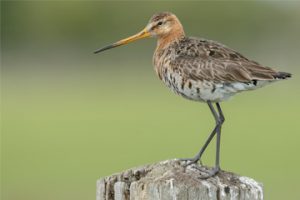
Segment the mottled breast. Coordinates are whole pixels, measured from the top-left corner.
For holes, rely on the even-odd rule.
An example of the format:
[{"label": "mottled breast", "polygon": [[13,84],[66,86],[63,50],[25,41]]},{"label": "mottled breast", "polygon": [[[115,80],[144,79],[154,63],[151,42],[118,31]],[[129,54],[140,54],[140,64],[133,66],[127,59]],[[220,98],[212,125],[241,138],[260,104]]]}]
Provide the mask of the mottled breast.
[{"label": "mottled breast", "polygon": [[[223,77],[219,78],[215,68],[218,67],[225,67],[226,69],[225,63],[221,62],[224,66],[216,66],[220,63],[213,62],[218,59],[222,60],[222,57],[228,57],[235,52],[218,43],[203,39],[184,38],[184,39],[174,42],[162,49],[156,49],[153,60],[156,73],[163,82],[174,92],[188,99],[199,101],[209,101],[218,102],[226,100],[231,96],[241,91],[252,89],[261,86],[269,81],[254,82],[229,81],[224,81]],[[235,57],[231,56],[232,63],[236,62],[240,59],[250,62],[240,54],[235,54]],[[228,74],[228,78],[231,79],[231,74]],[[211,77],[217,77],[215,79]]]},{"label": "mottled breast", "polygon": [[[184,75],[186,66],[179,65],[177,66],[171,65],[172,61],[173,61],[185,51],[189,51],[190,56],[195,56],[201,52],[194,51],[195,48],[190,47],[183,44],[183,41],[179,41],[171,44],[163,49],[157,49],[154,54],[153,60],[155,71],[158,76],[165,84],[168,87],[175,93],[188,99],[198,101],[206,101],[212,98],[210,96],[211,91],[215,90],[214,85],[210,82],[206,81],[194,80],[188,78]],[[215,99],[219,99],[222,97],[218,97],[217,93],[215,93]]]}]

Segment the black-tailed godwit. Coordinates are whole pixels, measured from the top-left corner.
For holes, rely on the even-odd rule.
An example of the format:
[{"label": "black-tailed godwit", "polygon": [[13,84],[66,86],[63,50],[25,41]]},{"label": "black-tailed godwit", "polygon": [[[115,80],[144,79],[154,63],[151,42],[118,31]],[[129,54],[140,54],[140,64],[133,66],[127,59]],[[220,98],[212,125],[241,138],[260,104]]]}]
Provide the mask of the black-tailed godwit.
[{"label": "black-tailed godwit", "polygon": [[220,171],[220,146],[221,128],[225,119],[220,106],[221,102],[238,93],[244,91],[253,90],[273,82],[291,77],[291,73],[280,72],[260,64],[247,58],[236,51],[224,45],[214,41],[200,38],[194,38],[185,36],[183,27],[177,17],[173,14],[169,12],[163,12],[154,15],[144,29],[137,34],[97,50],[96,53],[122,45],[127,44],[136,40],[149,37],[157,37],[157,47],[154,53],[153,62],[156,73],[161,80],[174,92],[187,99],[203,102],[207,103],[214,117],[216,124],[213,130],[195,158],[181,159],[187,161],[187,165],[198,162],[208,145],[215,135],[217,135],[216,154],[215,167],[210,170],[206,170],[207,174],[202,177],[207,178],[214,175]]}]

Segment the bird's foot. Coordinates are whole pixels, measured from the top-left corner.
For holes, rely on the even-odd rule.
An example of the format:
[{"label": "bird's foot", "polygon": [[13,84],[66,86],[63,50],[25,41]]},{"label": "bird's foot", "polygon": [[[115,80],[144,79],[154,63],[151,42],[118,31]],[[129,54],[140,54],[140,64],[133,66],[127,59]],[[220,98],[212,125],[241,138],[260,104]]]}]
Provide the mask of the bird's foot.
[{"label": "bird's foot", "polygon": [[193,164],[198,164],[196,163],[200,162],[200,166],[202,166],[202,160],[201,162],[200,157],[197,157],[197,156],[193,158],[183,158],[178,160],[181,161],[185,162],[183,166],[186,167]]},{"label": "bird's foot", "polygon": [[190,166],[195,169],[200,171],[199,177],[197,178],[203,179],[207,179],[214,176],[220,171],[220,167],[216,167],[209,169],[205,167],[201,166],[194,165]]},{"label": "bird's foot", "polygon": [[205,173],[207,174],[201,175],[200,179],[201,177],[201,179],[205,179],[215,176],[220,171],[220,167],[214,167],[214,168],[209,170],[205,170]]}]

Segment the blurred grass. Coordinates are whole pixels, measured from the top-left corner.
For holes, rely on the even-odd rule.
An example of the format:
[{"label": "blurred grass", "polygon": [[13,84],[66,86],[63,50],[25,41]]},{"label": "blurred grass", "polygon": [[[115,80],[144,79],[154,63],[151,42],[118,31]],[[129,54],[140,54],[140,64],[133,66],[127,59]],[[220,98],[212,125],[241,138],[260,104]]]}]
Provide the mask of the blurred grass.
[{"label": "blurred grass", "polygon": [[[81,73],[66,79],[62,76],[52,80],[47,76],[23,75],[7,78],[3,90],[2,160],[3,174],[3,199],[17,199],[21,197],[28,199],[38,199],[42,196],[46,199],[65,199],[71,197],[75,199],[89,199],[94,197],[95,179],[131,167],[170,158],[192,156],[200,148],[213,125],[213,120],[206,105],[181,99],[170,92],[157,80],[153,73],[145,74],[143,70],[127,72],[125,67],[119,71],[122,76],[100,71]],[[295,191],[299,176],[295,174],[300,164],[296,154],[299,150],[299,127],[295,125],[298,121],[299,105],[298,82],[292,79],[262,89],[255,92],[243,93],[223,105],[227,120],[224,126],[222,141],[222,168],[255,178],[265,184],[267,199],[284,199],[289,194],[291,199],[297,199],[298,195]],[[205,156],[205,163],[213,164],[214,151],[213,144]],[[112,68],[120,67],[111,65]]]},{"label": "blurred grass", "polygon": [[[222,169],[252,177],[264,183],[266,199],[300,199],[298,189],[300,160],[297,155],[299,151],[299,112],[300,82],[297,76],[299,69],[298,53],[300,28],[296,25],[299,21],[299,3],[261,2],[171,2],[84,2],[1,2],[1,185],[1,200],[31,199],[95,199],[95,179],[132,167],[170,158],[193,156],[199,149],[214,125],[210,112],[205,104],[187,101],[171,93],[157,78],[151,64],[151,58],[155,44],[154,40],[144,41],[97,55],[92,55],[92,51],[102,45],[131,34],[142,28],[153,13],[162,10],[170,10],[176,13],[185,25],[187,34],[200,36],[218,40],[263,63],[294,74],[293,79],[280,82],[256,91],[239,94],[230,101],[222,104],[226,118],[222,138]],[[210,145],[203,162],[212,165],[214,160],[214,145]]]}]

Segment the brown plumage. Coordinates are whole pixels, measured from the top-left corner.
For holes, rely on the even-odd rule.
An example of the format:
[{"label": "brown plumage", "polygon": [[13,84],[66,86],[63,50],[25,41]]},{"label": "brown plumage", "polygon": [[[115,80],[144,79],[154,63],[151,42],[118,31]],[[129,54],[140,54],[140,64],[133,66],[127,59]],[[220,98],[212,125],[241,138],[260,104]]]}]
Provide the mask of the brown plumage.
[{"label": "brown plumage", "polygon": [[268,67],[263,66],[256,62],[248,59],[239,53],[219,43],[209,40],[193,38],[185,38],[176,41],[165,50],[171,49],[175,57],[171,61],[170,66],[174,67],[179,66],[189,66],[185,72],[186,75],[193,79],[205,80],[212,81],[217,83],[222,82],[248,82],[252,80],[273,80],[277,78],[280,73]]},{"label": "brown plumage", "polygon": [[[165,27],[160,30],[155,31],[158,27],[154,25],[154,31],[158,39],[158,44],[154,56],[154,62],[155,70],[160,78],[176,93],[181,95],[189,99],[200,101],[205,101],[220,102],[227,99],[238,92],[257,88],[279,79],[284,79],[292,76],[288,73],[278,72],[269,67],[263,66],[256,62],[248,59],[236,51],[229,48],[224,45],[214,41],[198,38],[186,37],[181,24],[175,15],[165,12],[153,16],[150,21],[150,24],[157,24],[159,21],[165,23]],[[171,83],[170,76],[181,76],[175,83]],[[190,80],[193,82],[194,89],[186,86],[186,82]],[[184,86],[182,90],[179,85]],[[198,88],[200,92],[195,92]],[[201,94],[201,88],[204,93]],[[212,94],[216,92],[218,94]]]},{"label": "brown plumage", "polygon": [[[272,82],[291,77],[291,74],[286,72],[279,72],[269,67],[264,66],[254,61],[247,58],[236,51],[229,48],[224,45],[214,41],[198,38],[186,37],[182,25],[176,16],[169,12],[163,12],[154,15],[150,20],[147,26],[142,31],[135,35],[95,51],[97,53],[115,47],[126,44],[135,40],[152,36],[157,38],[157,46],[153,58],[154,67],[156,72],[159,77],[171,90],[185,98],[197,101],[201,101],[207,103],[216,121],[216,125],[206,142],[197,155],[193,158],[183,160],[188,161],[187,165],[198,162],[213,137],[217,135],[216,161],[214,169],[209,171],[202,169],[208,173],[202,178],[206,178],[217,174],[220,169],[219,160],[221,128],[225,119],[222,111],[219,102],[226,100],[238,92],[256,89]],[[215,108],[212,104],[215,103]]]}]

